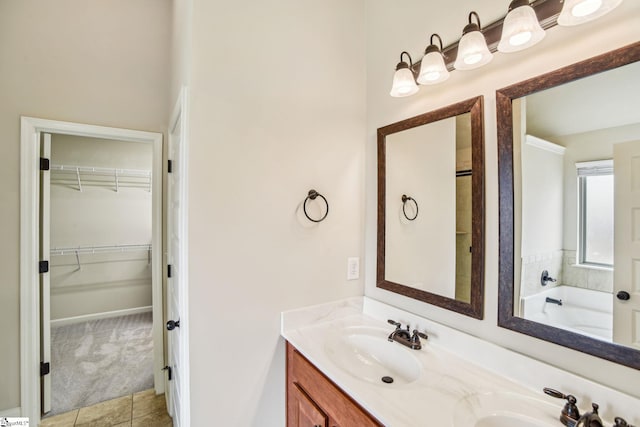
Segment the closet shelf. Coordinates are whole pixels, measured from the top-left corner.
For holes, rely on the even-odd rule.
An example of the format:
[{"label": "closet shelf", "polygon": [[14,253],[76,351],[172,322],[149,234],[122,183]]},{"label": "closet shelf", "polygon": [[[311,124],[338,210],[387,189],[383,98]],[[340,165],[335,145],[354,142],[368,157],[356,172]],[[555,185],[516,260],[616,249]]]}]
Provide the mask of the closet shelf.
[{"label": "closet shelf", "polygon": [[135,187],[144,188],[151,193],[151,182],[152,175],[150,170],[127,169],[83,166],[73,165],[51,165],[52,179],[52,183],[76,185],[79,191],[83,191],[83,185],[114,186],[116,193],[122,187]]},{"label": "closet shelf", "polygon": [[138,251],[151,251],[151,244],[139,244],[135,245],[131,244],[127,244],[123,245],[97,246],[72,247],[51,248],[49,253],[53,256],[63,255],[84,254],[111,253]]},{"label": "closet shelf", "polygon": [[78,270],[81,270],[80,254],[119,253],[141,251],[147,251],[147,263],[151,264],[151,256],[152,244],[124,244],[122,245],[96,246],[72,247],[54,248],[50,249],[50,256],[75,255],[77,267]]}]

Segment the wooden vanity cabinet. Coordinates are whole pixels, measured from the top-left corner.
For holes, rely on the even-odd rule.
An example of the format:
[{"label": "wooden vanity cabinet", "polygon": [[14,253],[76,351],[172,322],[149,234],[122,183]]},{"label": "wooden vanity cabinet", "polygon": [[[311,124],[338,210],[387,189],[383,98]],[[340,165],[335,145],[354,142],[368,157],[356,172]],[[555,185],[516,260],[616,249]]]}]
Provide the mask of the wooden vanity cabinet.
[{"label": "wooden vanity cabinet", "polygon": [[356,403],[303,356],[287,341],[287,427],[363,427],[384,426]]}]

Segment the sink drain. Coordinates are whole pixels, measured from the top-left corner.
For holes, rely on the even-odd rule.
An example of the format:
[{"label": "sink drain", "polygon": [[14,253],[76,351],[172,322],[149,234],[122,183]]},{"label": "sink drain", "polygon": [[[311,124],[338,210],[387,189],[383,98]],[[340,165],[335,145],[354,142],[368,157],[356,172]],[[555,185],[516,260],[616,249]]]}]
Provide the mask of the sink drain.
[{"label": "sink drain", "polygon": [[394,382],[394,379],[392,377],[388,376],[384,376],[381,378],[382,382],[389,384]]}]

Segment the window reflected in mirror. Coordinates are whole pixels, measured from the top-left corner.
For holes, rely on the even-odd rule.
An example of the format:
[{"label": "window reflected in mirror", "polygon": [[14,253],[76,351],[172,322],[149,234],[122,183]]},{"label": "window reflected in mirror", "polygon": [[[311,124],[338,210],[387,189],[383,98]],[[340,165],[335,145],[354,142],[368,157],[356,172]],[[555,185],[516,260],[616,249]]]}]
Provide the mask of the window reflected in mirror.
[{"label": "window reflected in mirror", "polygon": [[578,236],[577,246],[578,250],[577,265],[588,267],[596,267],[613,268],[614,236],[614,180],[613,159],[594,161],[576,163],[578,186],[577,210],[578,214]]}]

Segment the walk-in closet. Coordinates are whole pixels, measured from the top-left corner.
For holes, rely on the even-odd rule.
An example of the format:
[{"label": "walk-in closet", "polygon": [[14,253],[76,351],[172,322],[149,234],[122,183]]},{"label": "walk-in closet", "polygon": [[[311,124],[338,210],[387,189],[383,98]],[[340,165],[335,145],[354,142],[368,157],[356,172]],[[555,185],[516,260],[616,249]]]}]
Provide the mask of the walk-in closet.
[{"label": "walk-in closet", "polygon": [[42,310],[49,310],[50,324],[50,338],[43,327],[42,341],[50,340],[51,356],[49,369],[51,394],[49,416],[154,387],[152,319],[152,144],[83,137],[70,135],[53,134],[43,136],[43,150],[49,145],[46,139],[50,137],[49,178],[42,183],[42,234],[48,234],[50,273],[50,301],[42,301]]}]

